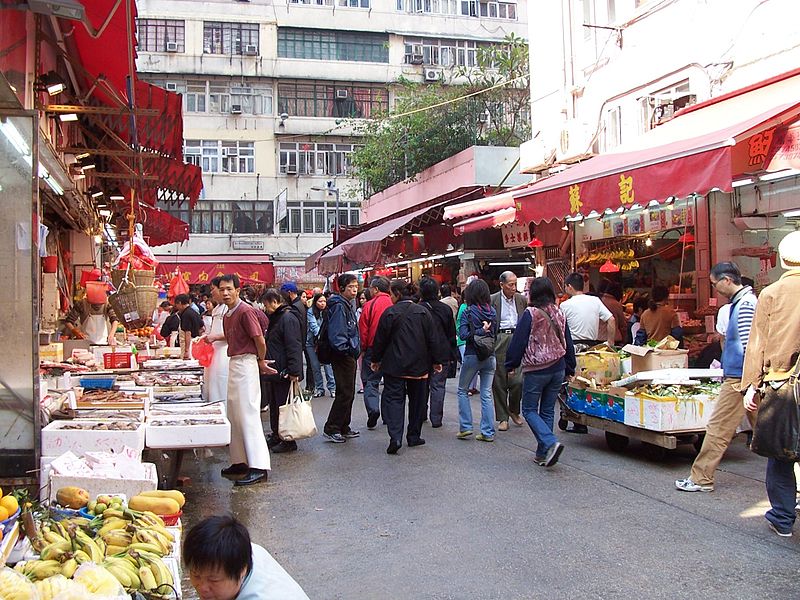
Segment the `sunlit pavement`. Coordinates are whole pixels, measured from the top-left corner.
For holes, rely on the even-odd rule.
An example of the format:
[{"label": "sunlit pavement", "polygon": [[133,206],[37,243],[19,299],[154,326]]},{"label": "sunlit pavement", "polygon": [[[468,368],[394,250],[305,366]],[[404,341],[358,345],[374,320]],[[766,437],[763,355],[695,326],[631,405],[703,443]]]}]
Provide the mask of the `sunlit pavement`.
[{"label": "sunlit pavement", "polygon": [[[557,466],[548,470],[533,463],[534,438],[527,426],[498,432],[494,444],[459,440],[454,379],[449,382],[443,429],[423,428],[424,447],[403,447],[395,457],[384,453],[389,440],[383,425],[368,432],[362,395],[356,395],[353,425],[362,435],[344,444],[324,443],[322,436],[299,442],[299,452],[273,456],[269,484],[236,489],[218,473],[227,464],[227,452],[215,449],[213,459],[187,458],[183,472],[191,478],[184,522],[188,527],[204,515],[231,512],[248,526],[255,541],[265,546],[314,599],[365,598],[385,599],[692,598],[788,599],[800,597],[798,574],[800,526],[792,539],[781,539],[767,529],[763,514],[767,507],[764,483],[765,460],[747,451],[743,435],[735,439],[720,468],[714,493],[686,493],[675,490],[673,480],[688,476],[695,449],[684,445],[657,463],[646,458],[642,446],[634,441],[623,455],[608,450],[602,432],[591,430],[589,436],[557,432],[566,447]],[[315,399],[314,410],[320,432],[332,400]],[[480,402],[473,396],[473,411],[477,426]]]}]

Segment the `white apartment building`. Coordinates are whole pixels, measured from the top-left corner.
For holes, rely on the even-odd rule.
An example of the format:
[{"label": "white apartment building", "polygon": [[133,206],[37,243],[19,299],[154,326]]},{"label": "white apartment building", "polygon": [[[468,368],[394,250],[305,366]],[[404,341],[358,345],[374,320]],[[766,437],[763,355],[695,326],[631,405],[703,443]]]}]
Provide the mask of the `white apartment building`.
[{"label": "white apartment building", "polygon": [[620,149],[639,135],[670,119],[675,110],[795,69],[800,63],[800,29],[797,25],[798,3],[794,0],[556,0],[536,3],[536,17],[529,20],[533,141],[526,144],[522,152],[523,171],[536,172],[553,154],[557,162],[572,162],[584,156]]},{"label": "white apartment building", "polygon": [[[203,167],[204,192],[192,212],[187,206],[165,208],[191,225],[190,241],[159,248],[156,253],[201,256],[220,261],[228,254],[273,255],[277,279],[303,277],[303,259],[331,242],[337,219],[336,194],[325,190],[330,187],[339,190],[338,225],[359,225],[362,194],[351,174],[349,155],[358,144],[350,119],[368,118],[389,108],[394,100],[394,84],[401,77],[416,81],[459,83],[452,78],[455,67],[474,65],[477,47],[499,41],[512,32],[524,38],[527,33],[527,13],[525,0],[303,0],[299,1],[233,0],[139,0],[138,5],[138,70],[142,77],[184,95],[185,160]],[[279,198],[286,201],[286,218],[277,221]]]}]

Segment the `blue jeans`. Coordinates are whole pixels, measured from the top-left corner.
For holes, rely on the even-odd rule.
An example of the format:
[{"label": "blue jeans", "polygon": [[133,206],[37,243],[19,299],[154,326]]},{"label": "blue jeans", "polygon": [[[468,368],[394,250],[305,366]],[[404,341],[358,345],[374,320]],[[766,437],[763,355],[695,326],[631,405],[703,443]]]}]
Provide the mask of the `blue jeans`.
[{"label": "blue jeans", "polygon": [[772,458],[768,458],[766,474],[766,487],[770,503],[772,508],[765,514],[765,518],[773,524],[779,532],[791,532],[796,518],[795,506],[796,502],[796,478],[794,470],[794,462],[779,460]]},{"label": "blue jeans", "polygon": [[471,404],[467,393],[472,380],[478,373],[480,384],[481,419],[480,427],[483,436],[493,437],[495,433],[494,424],[494,405],[492,391],[492,385],[496,364],[494,355],[480,362],[475,354],[469,354],[464,356],[460,374],[457,394],[459,405],[460,431],[473,431],[473,426]]},{"label": "blue jeans", "polygon": [[364,385],[364,403],[368,416],[380,416],[381,396],[379,390],[379,385],[382,378],[382,371],[373,372],[370,367],[372,357],[372,353],[371,349],[367,349],[364,353],[362,361],[362,373],[366,371],[366,381]]},{"label": "blue jeans", "polygon": [[521,405],[521,412],[538,442],[536,453],[537,459],[543,459],[551,446],[558,441],[553,432],[555,406],[560,388],[564,380],[565,371],[563,369],[552,373],[528,372],[524,374]]},{"label": "blue jeans", "polygon": [[321,365],[318,359],[313,344],[306,344],[306,350],[314,378],[315,392],[323,394],[325,389],[323,378],[323,369],[327,383],[327,387],[332,397],[335,392],[335,384],[333,372],[331,365]]},{"label": "blue jeans", "polygon": [[[458,349],[461,357],[462,367],[463,369],[463,363],[465,355],[465,351],[466,345],[465,344],[458,346]],[[467,389],[476,389],[477,383],[477,378],[478,376],[476,372]]]}]

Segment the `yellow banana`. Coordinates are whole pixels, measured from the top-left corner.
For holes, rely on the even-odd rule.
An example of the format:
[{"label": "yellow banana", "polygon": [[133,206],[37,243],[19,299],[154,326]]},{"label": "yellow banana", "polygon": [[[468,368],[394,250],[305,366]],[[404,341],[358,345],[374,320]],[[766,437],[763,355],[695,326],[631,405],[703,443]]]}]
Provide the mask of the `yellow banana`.
[{"label": "yellow banana", "polygon": [[[172,573],[163,561],[159,559],[150,561],[150,565],[151,569],[154,573],[158,587],[165,585],[173,585],[174,583]],[[163,592],[167,590],[162,590]]]},{"label": "yellow banana", "polygon": [[128,548],[135,551],[140,553],[144,552],[147,553],[151,553],[159,557],[164,555],[165,553],[159,545],[148,543],[136,542],[129,545]]},{"label": "yellow banana", "polygon": [[107,534],[102,538],[106,545],[127,546],[133,541],[133,536],[129,533],[125,531],[116,530]]},{"label": "yellow banana", "polygon": [[48,530],[43,533],[44,539],[49,543],[57,543],[63,541],[69,541],[52,530]]},{"label": "yellow banana", "polygon": [[81,540],[81,546],[84,551],[91,557],[92,562],[100,564],[103,560],[104,556],[104,552],[97,546],[91,538],[86,537],[85,539]]},{"label": "yellow banana", "polygon": [[106,556],[114,556],[122,553],[127,551],[127,545],[123,546],[118,546],[110,544],[106,546]]},{"label": "yellow banana", "polygon": [[61,556],[72,549],[71,544],[68,540],[62,540],[51,543],[44,547],[40,552],[40,558],[43,560],[51,560],[49,559],[59,560]]},{"label": "yellow banana", "polygon": [[87,553],[82,550],[77,550],[73,556],[79,565],[87,562],[91,562],[91,557]]},{"label": "yellow banana", "polygon": [[36,561],[31,561],[24,566],[24,573],[31,579],[35,581],[45,579],[61,573],[61,565],[59,561],[55,560],[34,560]]},{"label": "yellow banana", "polygon": [[133,582],[127,570],[123,566],[116,563],[104,563],[104,568],[115,577],[124,588],[131,589],[133,585]]},{"label": "yellow banana", "polygon": [[75,558],[70,558],[63,563],[61,568],[61,572],[65,577],[70,578],[73,576],[79,565]]},{"label": "yellow banana", "polygon": [[165,527],[165,523],[161,517],[150,511],[144,511],[139,518],[144,519],[151,523],[156,524],[160,527]]},{"label": "yellow banana", "polygon": [[141,589],[148,591],[156,589],[157,585],[158,585],[151,569],[146,566],[141,566],[138,570],[139,575],[141,583]]},{"label": "yellow banana", "polygon": [[127,513],[121,510],[113,509],[108,508],[103,512],[103,516],[104,522],[112,518],[117,518],[127,520],[129,520]]}]

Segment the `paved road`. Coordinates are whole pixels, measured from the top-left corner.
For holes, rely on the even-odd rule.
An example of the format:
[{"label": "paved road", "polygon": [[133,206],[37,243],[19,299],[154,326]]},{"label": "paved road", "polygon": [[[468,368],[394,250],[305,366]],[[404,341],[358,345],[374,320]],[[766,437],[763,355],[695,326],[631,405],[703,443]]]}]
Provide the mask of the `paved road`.
[{"label": "paved road", "polygon": [[[748,452],[740,435],[724,460],[714,494],[676,492],[673,480],[687,475],[694,453],[691,446],[681,447],[659,463],[650,461],[635,441],[623,455],[608,450],[601,432],[579,435],[558,432],[566,448],[558,465],[549,470],[533,464],[534,438],[526,426],[498,434],[494,444],[457,440],[456,400],[452,380],[446,401],[445,426],[437,431],[424,427],[425,447],[403,448],[396,457],[384,454],[388,439],[384,428],[366,431],[362,396],[357,396],[353,424],[362,431],[362,437],[337,446],[320,438],[301,442],[298,453],[274,456],[269,484],[246,489],[233,488],[218,472],[227,462],[227,453],[218,450],[212,459],[188,460],[184,470],[192,479],[185,521],[188,525],[207,514],[231,512],[247,524],[255,541],[265,545],[314,599],[608,599],[617,598],[800,599],[798,538],[780,539],[765,524],[764,460]],[[327,416],[330,400],[319,399],[314,405],[319,429]],[[472,402],[477,419],[478,400]]]}]

